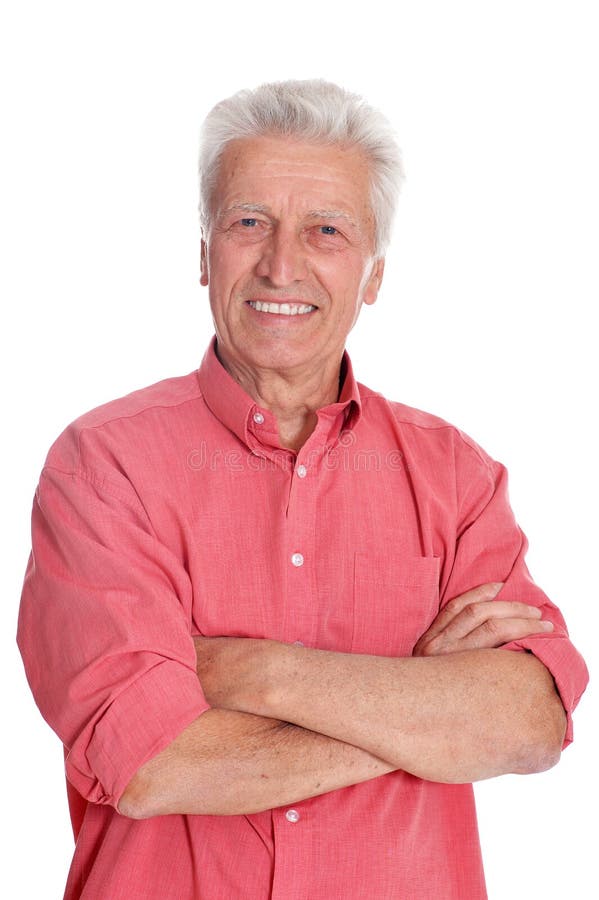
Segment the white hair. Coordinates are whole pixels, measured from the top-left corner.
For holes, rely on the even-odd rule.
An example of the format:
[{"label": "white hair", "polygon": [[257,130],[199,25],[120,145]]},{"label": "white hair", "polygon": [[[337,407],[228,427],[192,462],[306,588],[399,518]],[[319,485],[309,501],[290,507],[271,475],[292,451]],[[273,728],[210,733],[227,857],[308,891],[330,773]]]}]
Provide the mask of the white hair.
[{"label": "white hair", "polygon": [[209,226],[211,200],[221,156],[227,144],[236,139],[268,135],[292,136],[307,142],[350,145],[360,148],[369,160],[371,180],[371,201],[376,225],[375,250],[377,256],[383,256],[388,245],[399,192],[404,176],[399,147],[390,123],[381,112],[367,104],[363,98],[327,81],[316,80],[291,80],[264,84],[252,90],[245,89],[220,102],[210,111],[202,126],[200,144],[200,221],[205,234]]}]

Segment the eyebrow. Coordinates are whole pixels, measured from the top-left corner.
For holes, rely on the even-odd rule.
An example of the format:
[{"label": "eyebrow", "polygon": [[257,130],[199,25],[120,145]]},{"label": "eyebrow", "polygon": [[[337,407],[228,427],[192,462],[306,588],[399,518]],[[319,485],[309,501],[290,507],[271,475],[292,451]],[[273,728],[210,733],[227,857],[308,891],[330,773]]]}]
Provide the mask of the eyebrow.
[{"label": "eyebrow", "polygon": [[359,228],[358,223],[346,212],[342,210],[335,210],[317,209],[309,212],[306,216],[315,218],[336,219],[340,218],[346,220],[351,225],[356,228]]},{"label": "eyebrow", "polygon": [[[307,218],[343,219],[348,222],[351,226],[359,230],[360,226],[346,211],[335,209],[316,209],[309,211],[306,215]],[[260,213],[268,215],[272,212],[268,205],[257,203],[242,202],[233,204],[220,212],[219,217],[225,216],[230,213],[239,211],[251,213]]]},{"label": "eyebrow", "polygon": [[237,203],[232,205],[221,211],[219,215],[223,216],[231,212],[239,211],[248,212],[253,212],[266,214],[270,213],[270,209],[267,205],[254,203],[247,203]]}]

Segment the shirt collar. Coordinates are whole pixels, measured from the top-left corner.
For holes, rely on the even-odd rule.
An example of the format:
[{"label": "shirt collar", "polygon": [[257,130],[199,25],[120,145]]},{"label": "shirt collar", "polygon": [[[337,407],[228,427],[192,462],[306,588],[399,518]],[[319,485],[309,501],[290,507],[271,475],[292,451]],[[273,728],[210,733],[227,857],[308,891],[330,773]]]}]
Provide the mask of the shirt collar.
[{"label": "shirt collar", "polygon": [[[254,446],[258,434],[261,443],[266,441],[274,447],[279,447],[276,419],[270,411],[259,406],[234,379],[226,370],[216,355],[216,336],[213,336],[198,371],[198,378],[204,399],[208,407],[218,420],[248,446]],[[345,351],[341,362],[340,373],[341,388],[338,401],[319,410],[319,415],[331,421],[332,428],[329,438],[337,439],[342,429],[352,429],[361,415],[361,400],[358,384],[355,380],[349,354]]]}]

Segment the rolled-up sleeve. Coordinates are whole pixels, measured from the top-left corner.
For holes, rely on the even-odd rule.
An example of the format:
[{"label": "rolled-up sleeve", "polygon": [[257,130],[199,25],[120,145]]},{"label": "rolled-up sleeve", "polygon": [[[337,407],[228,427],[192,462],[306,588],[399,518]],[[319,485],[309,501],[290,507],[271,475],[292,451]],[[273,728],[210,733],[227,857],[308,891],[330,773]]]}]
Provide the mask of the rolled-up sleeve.
[{"label": "rolled-up sleeve", "polygon": [[191,632],[191,586],[182,562],[156,538],[139,499],[125,479],[112,480],[94,471],[64,472],[49,465],[43,470],[34,500],[32,519],[32,550],[26,574],[19,617],[18,641],[31,689],[42,714],[66,747],[66,778],[87,801],[117,805],[123,791],[139,767],[164,748],[208,707],[195,671],[196,657]]},{"label": "rolled-up sleeve", "polygon": [[503,582],[503,587],[495,599],[522,602],[539,607],[542,611],[542,618],[553,623],[554,631],[531,636],[505,644],[501,649],[532,652],[551,672],[567,715],[567,725],[564,748],[573,740],[572,714],[588,682],[588,671],[583,659],[570,640],[565,621],[559,609],[532,579],[526,564],[527,539],[517,524],[509,502],[507,473],[504,467],[491,459],[468,439],[458,454],[458,491],[461,523],[456,542],[455,558],[442,592],[442,604],[476,586],[492,582]]}]

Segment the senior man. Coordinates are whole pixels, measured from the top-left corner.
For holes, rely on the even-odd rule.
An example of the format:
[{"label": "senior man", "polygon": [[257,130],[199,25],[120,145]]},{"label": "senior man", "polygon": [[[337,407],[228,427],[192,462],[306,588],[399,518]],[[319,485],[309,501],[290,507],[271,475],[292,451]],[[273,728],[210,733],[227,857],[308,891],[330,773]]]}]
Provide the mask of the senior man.
[{"label": "senior man", "polygon": [[508,506],[505,470],[467,437],[443,420],[386,399],[356,381],[344,344],[363,303],[373,304],[378,294],[401,171],[397,147],[386,120],[359,98],[325,82],[285,82],[242,92],[217,105],[203,126],[201,283],[207,285],[216,333],[198,371],[162,382],[94,410],[73,423],[51,448],[36,494],[33,513],[33,551],[23,591],[19,636],[30,684],[42,712],[64,743],[70,807],[77,843],[65,897],[160,900],[255,898],[476,899],[486,897],[471,782],[509,772],[536,772],[552,766],[571,737],[571,712],[586,684],[585,665],[570,642],[561,615],[531,579],[524,564],[525,541]]}]

